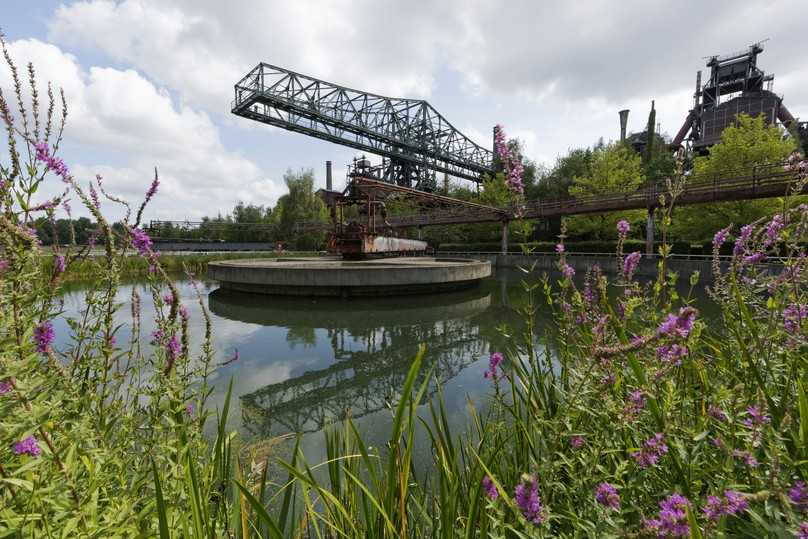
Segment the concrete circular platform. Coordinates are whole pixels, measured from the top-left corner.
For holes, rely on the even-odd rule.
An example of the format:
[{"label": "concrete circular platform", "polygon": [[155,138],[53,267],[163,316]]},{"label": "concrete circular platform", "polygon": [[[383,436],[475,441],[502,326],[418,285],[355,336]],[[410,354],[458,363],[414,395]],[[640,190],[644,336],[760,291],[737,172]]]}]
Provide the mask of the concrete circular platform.
[{"label": "concrete circular platform", "polygon": [[222,288],[247,292],[277,295],[332,296],[372,296],[402,294],[413,294],[466,288],[491,275],[491,262],[463,259],[412,257],[389,258],[359,261],[347,261],[337,258],[281,258],[248,259],[213,262],[209,263],[207,273],[209,278],[219,281]]}]

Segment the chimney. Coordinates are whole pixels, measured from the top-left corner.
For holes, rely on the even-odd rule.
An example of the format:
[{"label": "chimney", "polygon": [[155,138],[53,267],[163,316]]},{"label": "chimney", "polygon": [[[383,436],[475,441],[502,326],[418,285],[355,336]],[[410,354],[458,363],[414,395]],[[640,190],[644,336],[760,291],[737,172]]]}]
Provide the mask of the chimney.
[{"label": "chimney", "polygon": [[332,189],[332,163],[329,159],[326,162],[326,189],[329,191],[333,190]]},{"label": "chimney", "polygon": [[630,110],[628,108],[623,110],[619,111],[620,123],[620,140],[621,142],[625,141],[626,137],[627,121]]}]

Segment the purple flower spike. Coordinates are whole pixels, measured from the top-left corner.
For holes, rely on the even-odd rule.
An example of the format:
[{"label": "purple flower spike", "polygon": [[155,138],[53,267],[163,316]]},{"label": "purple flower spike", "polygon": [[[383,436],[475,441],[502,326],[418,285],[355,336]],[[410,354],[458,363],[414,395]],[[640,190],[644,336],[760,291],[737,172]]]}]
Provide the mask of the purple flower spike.
[{"label": "purple flower spike", "polygon": [[644,442],[642,448],[638,451],[632,452],[631,456],[640,468],[646,468],[657,464],[661,456],[668,452],[668,448],[665,442],[664,434],[660,433],[656,433],[655,435]]},{"label": "purple flower spike", "polygon": [[802,325],[802,321],[808,318],[808,305],[792,303],[783,310],[783,326],[786,332],[793,335],[799,333]]},{"label": "purple flower spike", "polygon": [[619,495],[614,487],[608,483],[604,482],[596,486],[595,497],[597,502],[605,507],[618,511],[620,510],[620,500]]},{"label": "purple flower spike", "polygon": [[626,279],[631,279],[638,266],[640,260],[642,255],[640,251],[635,251],[626,256],[623,262],[623,272]]},{"label": "purple flower spike", "polygon": [[642,519],[643,525],[646,532],[657,537],[663,538],[672,537],[685,537],[689,536],[689,528],[686,509],[691,505],[688,499],[678,493],[674,493],[665,500],[659,503],[660,509],[659,516],[655,519]]},{"label": "purple flower spike", "polygon": [[484,378],[496,381],[505,375],[499,371],[499,366],[504,360],[504,355],[500,352],[493,352],[490,356],[488,369],[484,373]]},{"label": "purple flower spike", "polygon": [[717,250],[722,246],[725,242],[727,238],[731,227],[727,227],[720,230],[715,233],[713,240],[713,248]]},{"label": "purple flower spike", "polygon": [[723,498],[716,496],[708,496],[707,502],[702,510],[706,518],[714,522],[718,521],[722,516],[735,515],[744,511],[748,508],[748,501],[740,492],[729,490],[725,490]]},{"label": "purple flower spike", "polygon": [[801,480],[797,480],[789,490],[788,494],[791,501],[795,506],[795,508],[802,512],[808,512],[808,493],[805,482]]},{"label": "purple flower spike", "polygon": [[15,444],[13,450],[15,454],[20,455],[27,454],[34,457],[38,457],[41,452],[37,439],[33,436],[28,436],[28,437],[19,442]]},{"label": "purple flower spike", "polygon": [[57,275],[61,275],[65,270],[66,265],[65,264],[65,255],[59,254],[54,256],[54,269]]},{"label": "purple flower spike", "polygon": [[521,481],[515,488],[515,501],[525,519],[537,526],[541,525],[544,522],[543,509],[539,495],[536,480],[531,476],[527,475],[523,475]]},{"label": "purple flower spike", "polygon": [[495,500],[499,497],[499,493],[496,488],[496,487],[490,477],[486,475],[482,480],[482,485],[486,493],[486,496],[491,500]]},{"label": "purple flower spike", "polygon": [[151,240],[146,232],[136,228],[130,230],[132,237],[132,244],[141,256],[148,256],[151,252],[152,243]]},{"label": "purple flower spike", "polygon": [[618,232],[620,236],[624,238],[630,230],[630,226],[629,222],[624,219],[618,222],[616,226]]},{"label": "purple flower spike", "polygon": [[33,340],[37,347],[37,351],[44,354],[48,353],[54,340],[54,332],[52,324],[50,321],[44,321],[34,329]]},{"label": "purple flower spike", "polygon": [[665,335],[678,336],[682,338],[687,338],[692,330],[696,316],[696,312],[692,308],[684,307],[680,309],[678,316],[672,313],[668,315],[667,319],[658,327],[657,334],[661,336]]},{"label": "purple flower spike", "polygon": [[6,380],[5,380],[1,382],[0,383],[0,396],[3,396],[10,392],[12,388],[12,385],[10,381]]},{"label": "purple flower spike", "polygon": [[176,334],[173,334],[166,345],[166,349],[170,359],[175,360],[179,357],[181,350],[180,344]]},{"label": "purple flower spike", "polygon": [[575,269],[568,264],[564,264],[562,268],[562,271],[563,275],[567,278],[572,278],[575,274]]}]

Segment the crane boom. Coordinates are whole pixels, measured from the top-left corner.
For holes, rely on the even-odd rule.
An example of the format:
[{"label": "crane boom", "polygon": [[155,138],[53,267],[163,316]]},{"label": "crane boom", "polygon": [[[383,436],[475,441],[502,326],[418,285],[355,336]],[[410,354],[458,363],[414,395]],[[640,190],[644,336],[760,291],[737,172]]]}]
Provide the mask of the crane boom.
[{"label": "crane boom", "polygon": [[382,156],[389,165],[384,180],[399,185],[427,190],[434,186],[434,172],[442,172],[457,177],[479,182],[484,174],[493,172],[493,152],[475,143],[456,129],[425,100],[393,98],[355,90],[261,62],[235,85],[235,97],[231,108],[232,114]]}]

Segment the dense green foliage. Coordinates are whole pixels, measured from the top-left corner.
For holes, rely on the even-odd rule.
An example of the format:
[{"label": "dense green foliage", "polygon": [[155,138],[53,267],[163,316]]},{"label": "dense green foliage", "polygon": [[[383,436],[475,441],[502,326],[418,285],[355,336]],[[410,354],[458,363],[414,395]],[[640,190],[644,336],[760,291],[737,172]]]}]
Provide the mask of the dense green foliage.
[{"label": "dense green foliage", "polygon": [[[732,125],[723,131],[721,142],[710,148],[709,155],[695,158],[693,165],[693,173],[700,176],[718,175],[730,171],[747,171],[756,166],[772,163],[782,163],[796,148],[793,139],[786,137],[782,129],[774,125],[766,125],[763,116],[751,117],[742,113],[738,118],[737,125]],[[732,223],[748,223],[782,209],[782,200],[772,199],[750,200],[685,207],[677,210],[676,223],[672,231],[676,236],[691,239],[703,239],[708,237],[716,230],[727,226]]]},{"label": "dense green foliage", "polygon": [[[574,197],[586,198],[619,192],[634,192],[644,181],[642,158],[626,144],[614,143],[594,151],[587,172],[573,178],[573,182],[568,193]],[[642,221],[643,211],[628,211],[607,213],[591,216],[574,216],[569,219],[570,229],[575,230],[576,234],[595,239],[604,239],[604,234],[613,237],[614,224],[619,220]]]}]

